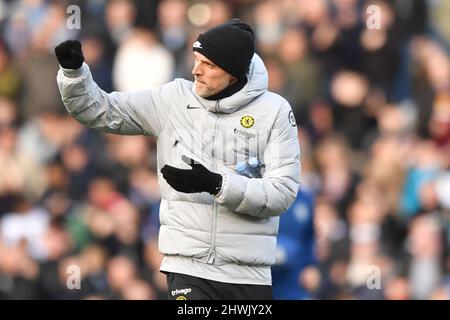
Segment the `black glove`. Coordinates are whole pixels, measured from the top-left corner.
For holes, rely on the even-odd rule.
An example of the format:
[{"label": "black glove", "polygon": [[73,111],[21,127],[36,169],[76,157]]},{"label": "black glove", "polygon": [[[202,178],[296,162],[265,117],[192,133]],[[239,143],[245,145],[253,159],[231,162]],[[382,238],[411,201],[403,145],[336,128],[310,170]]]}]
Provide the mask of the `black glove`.
[{"label": "black glove", "polygon": [[192,159],[187,158],[190,162],[186,162],[193,168],[185,170],[173,167],[169,165],[165,165],[161,170],[164,178],[176,191],[187,193],[208,192],[213,195],[217,194],[220,190],[222,182],[222,176],[219,174],[211,172],[202,165],[193,161]]},{"label": "black glove", "polygon": [[77,40],[66,40],[55,47],[55,54],[57,58],[59,63],[63,68],[70,69],[77,69],[81,67],[83,63],[84,59],[83,53],[81,47],[81,43]]}]

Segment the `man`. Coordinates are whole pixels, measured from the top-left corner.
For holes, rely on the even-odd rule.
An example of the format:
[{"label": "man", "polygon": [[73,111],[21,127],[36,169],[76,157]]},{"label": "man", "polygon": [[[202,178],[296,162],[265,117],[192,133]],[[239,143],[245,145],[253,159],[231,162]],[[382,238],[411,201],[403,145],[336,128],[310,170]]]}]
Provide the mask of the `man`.
[{"label": "man", "polygon": [[[84,60],[80,42],[70,40],[62,43],[54,49],[61,67],[57,79],[63,101],[69,113],[80,122],[90,127],[111,133],[153,135],[157,137],[158,176],[161,192],[159,248],[165,257],[159,270],[167,274],[169,299],[272,299],[270,266],[274,264],[279,215],[290,207],[296,197],[300,175],[299,146],[295,121],[289,103],[279,95],[269,92],[267,70],[255,50],[254,34],[249,26],[236,18],[200,35],[193,45],[195,64],[192,71],[194,82],[178,78],[160,87],[133,93],[106,93],[96,85]],[[236,163],[250,159],[255,156],[261,164],[261,178],[251,178],[237,174]]]}]

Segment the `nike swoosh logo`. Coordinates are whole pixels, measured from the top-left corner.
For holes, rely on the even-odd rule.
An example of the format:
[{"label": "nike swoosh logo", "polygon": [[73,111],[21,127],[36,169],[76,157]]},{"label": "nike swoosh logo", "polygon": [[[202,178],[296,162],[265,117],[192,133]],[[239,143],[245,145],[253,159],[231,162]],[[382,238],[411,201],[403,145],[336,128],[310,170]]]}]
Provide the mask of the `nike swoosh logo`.
[{"label": "nike swoosh logo", "polygon": [[197,106],[191,106],[189,103],[187,106],[187,109],[199,109],[203,107]]}]

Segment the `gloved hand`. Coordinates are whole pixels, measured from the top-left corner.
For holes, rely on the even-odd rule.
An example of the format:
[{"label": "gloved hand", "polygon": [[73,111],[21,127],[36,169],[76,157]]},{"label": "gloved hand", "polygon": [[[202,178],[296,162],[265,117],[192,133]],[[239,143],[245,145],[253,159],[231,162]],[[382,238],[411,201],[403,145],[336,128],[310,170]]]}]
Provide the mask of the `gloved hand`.
[{"label": "gloved hand", "polygon": [[208,192],[213,195],[218,193],[222,184],[222,177],[221,175],[210,171],[200,164],[194,162],[194,160],[184,157],[190,162],[184,161],[192,167],[192,169],[181,169],[166,165],[160,170],[164,178],[176,191],[187,193]]},{"label": "gloved hand", "polygon": [[81,43],[77,40],[66,40],[55,47],[55,54],[57,58],[59,63],[63,68],[70,69],[77,69],[81,67],[84,61],[83,53],[81,47]]}]

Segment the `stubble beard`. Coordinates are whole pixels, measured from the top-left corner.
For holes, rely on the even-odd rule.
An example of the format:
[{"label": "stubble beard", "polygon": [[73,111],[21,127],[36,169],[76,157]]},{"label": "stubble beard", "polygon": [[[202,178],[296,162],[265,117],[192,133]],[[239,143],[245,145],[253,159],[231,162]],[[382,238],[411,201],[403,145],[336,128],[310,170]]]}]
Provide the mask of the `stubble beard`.
[{"label": "stubble beard", "polygon": [[207,86],[206,84],[198,82],[196,79],[194,82],[194,88],[197,95],[203,98],[206,98],[214,94],[212,89]]}]

